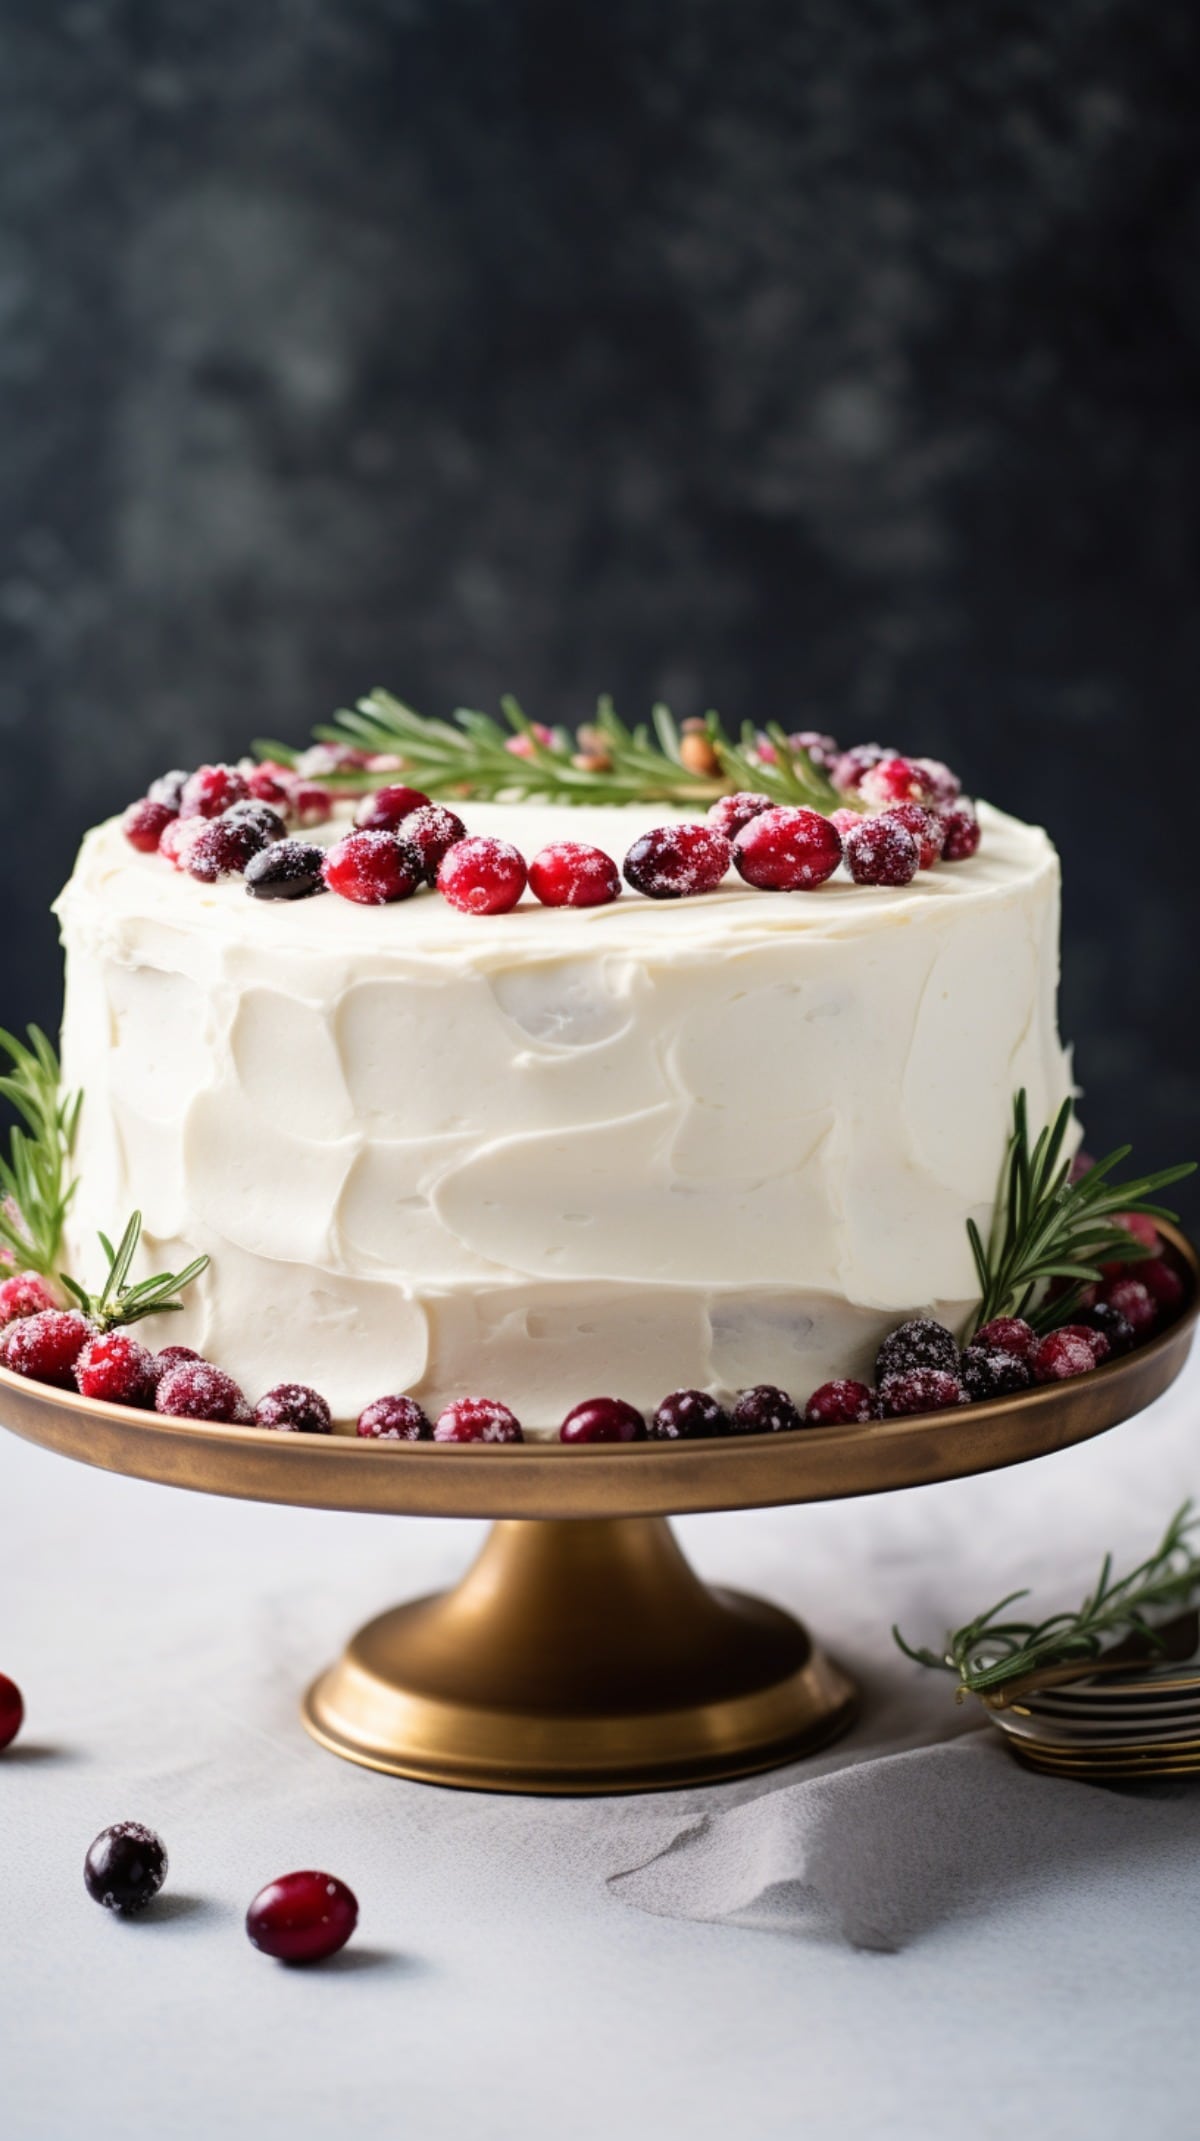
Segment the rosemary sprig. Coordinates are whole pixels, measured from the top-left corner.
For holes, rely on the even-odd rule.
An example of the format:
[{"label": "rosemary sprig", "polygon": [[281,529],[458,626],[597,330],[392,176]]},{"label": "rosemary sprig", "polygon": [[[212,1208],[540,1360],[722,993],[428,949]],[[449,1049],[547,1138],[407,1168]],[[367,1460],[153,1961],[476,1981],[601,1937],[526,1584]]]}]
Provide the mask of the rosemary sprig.
[{"label": "rosemary sprig", "polygon": [[[474,709],[460,709],[449,722],[423,716],[378,688],[314,733],[320,741],[398,757],[424,790],[434,796],[493,799],[499,796],[600,804],[654,802],[700,809],[733,789],[752,788],[781,803],[805,804],[827,812],[846,802],[802,748],[792,743],[777,723],[764,732],[774,751],[772,760],[760,757],[762,738],[749,722],[734,740],[715,713],[708,713],[701,726],[685,732],[665,705],[654,706],[650,723],[628,727],[607,697],[600,700],[595,720],[579,739],[563,729],[539,731],[511,695],[501,700],[504,724]],[[276,740],[261,740],[254,745],[260,756],[293,765],[302,754]],[[317,776],[330,788],[362,787],[361,771]],[[515,737],[522,739],[520,756],[510,748]]]},{"label": "rosemary sprig", "polygon": [[10,1059],[10,1073],[0,1077],[0,1092],[22,1119],[10,1131],[7,1157],[0,1152],[0,1241],[9,1250],[17,1267],[50,1278],[57,1270],[64,1224],[74,1188],[70,1172],[82,1094],[61,1095],[59,1061],[51,1044],[37,1026],[28,1027],[28,1046],[0,1028],[0,1047]]},{"label": "rosemary sprig", "polygon": [[1135,1633],[1153,1649],[1166,1648],[1146,1616],[1186,1605],[1200,1593],[1200,1559],[1189,1540],[1200,1521],[1190,1499],[1176,1511],[1156,1549],[1127,1576],[1113,1580],[1111,1554],[1105,1555],[1095,1587],[1077,1610],[1060,1612],[1040,1622],[1001,1619],[1006,1610],[1030,1592],[1014,1591],[964,1626],[947,1634],[944,1653],[910,1645],[894,1625],[891,1633],[902,1652],[919,1665],[954,1673],[961,1693],[988,1694],[1035,1673],[1097,1657],[1107,1639]]},{"label": "rosemary sprig", "polygon": [[[971,1328],[1002,1315],[1024,1316],[1040,1332],[1069,1320],[1085,1286],[1101,1278],[1101,1263],[1138,1260],[1150,1253],[1113,1219],[1115,1214],[1136,1212],[1155,1219],[1176,1220],[1175,1212],[1151,1200],[1153,1193],[1192,1174],[1196,1163],[1185,1163],[1133,1180],[1112,1182],[1111,1171],[1129,1156],[1130,1146],[1118,1147],[1072,1183],[1063,1150],[1072,1112],[1071,1100],[1065,1100],[1053,1124],[1042,1130],[1031,1150],[1025,1090],[1014,1101],[1014,1123],[989,1238],[986,1245],[973,1219],[966,1226],[981,1287],[981,1300]],[[1054,1299],[1045,1298],[1044,1287],[1056,1277],[1075,1282]]]},{"label": "rosemary sprig", "polygon": [[180,1311],[185,1305],[176,1296],[208,1267],[209,1258],[202,1254],[178,1274],[162,1273],[130,1286],[126,1284],[142,1231],[141,1211],[133,1213],[116,1248],[102,1232],[99,1236],[109,1267],[100,1293],[91,1296],[73,1279],[60,1274],[60,1282],[90,1321],[104,1332],[130,1324],[152,1315]]}]

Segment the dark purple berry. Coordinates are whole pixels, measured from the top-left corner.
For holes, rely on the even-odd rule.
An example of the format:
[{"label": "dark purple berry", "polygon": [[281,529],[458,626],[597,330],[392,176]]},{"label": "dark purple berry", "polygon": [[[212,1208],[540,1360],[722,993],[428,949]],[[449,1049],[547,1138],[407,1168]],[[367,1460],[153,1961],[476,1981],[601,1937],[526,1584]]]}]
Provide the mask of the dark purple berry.
[{"label": "dark purple berry", "polygon": [[323,868],[325,851],[320,847],[295,839],[283,839],[256,854],[246,866],[245,881],[247,892],[255,898],[270,900],[292,900],[305,898],[325,891]]},{"label": "dark purple berry", "polygon": [[457,814],[441,803],[429,802],[415,810],[402,821],[404,840],[420,854],[424,865],[426,878],[431,885],[436,883],[439,868],[451,847],[467,837],[467,827]]},{"label": "dark purple berry", "polygon": [[359,1417],[357,1424],[357,1436],[371,1439],[405,1441],[432,1440],[433,1427],[420,1405],[407,1395],[384,1395],[368,1404]]},{"label": "dark purple berry", "polygon": [[646,897],[664,900],[693,896],[715,890],[728,871],[732,855],[730,841],[712,824],[682,823],[655,828],[636,839],[624,859],[623,874],[631,888]]},{"label": "dark purple berry", "polygon": [[725,1410],[711,1394],[697,1390],[680,1390],[666,1396],[655,1412],[649,1432],[654,1439],[696,1439],[728,1435],[731,1431],[731,1423]]},{"label": "dark purple berry", "polygon": [[954,863],[970,859],[979,848],[981,836],[981,829],[972,805],[965,800],[942,812],[945,831],[942,858],[945,862]]},{"label": "dark purple berry", "polygon": [[1133,1328],[1124,1314],[1109,1302],[1101,1300],[1088,1307],[1077,1309],[1072,1318],[1076,1326],[1093,1330],[1103,1334],[1108,1340],[1110,1353],[1114,1358],[1130,1351],[1136,1342]]},{"label": "dark purple berry", "polygon": [[760,1385],[745,1389],[739,1393],[731,1415],[731,1431],[736,1434],[762,1434],[793,1431],[803,1426],[800,1414],[788,1394],[774,1386]]},{"label": "dark purple berry", "polygon": [[332,1414],[327,1401],[315,1390],[297,1383],[286,1383],[274,1387],[260,1399],[254,1409],[254,1421],[257,1426],[282,1432],[328,1434],[333,1430]]},{"label": "dark purple berry", "polygon": [[642,1414],[626,1401],[609,1397],[596,1397],[577,1403],[563,1420],[559,1433],[561,1441],[566,1443],[627,1442],[646,1439],[646,1426]]},{"label": "dark purple berry", "polygon": [[916,1415],[948,1409],[968,1401],[958,1375],[933,1367],[912,1367],[887,1377],[881,1384],[879,1393],[883,1416],[889,1418]]},{"label": "dark purple berry", "polygon": [[972,1345],[965,1349],[961,1357],[960,1375],[963,1386],[973,1401],[982,1401],[1011,1394],[1029,1387],[1033,1380],[1033,1372],[1028,1362],[1014,1353]]},{"label": "dark purple berry", "polygon": [[223,816],[222,822],[251,826],[259,832],[267,845],[283,840],[286,834],[286,823],[279,811],[264,800],[251,799],[232,806]]},{"label": "dark purple berry", "polygon": [[865,886],[904,887],[917,875],[920,862],[920,850],[911,833],[892,816],[865,817],[847,833],[844,845],[845,863],[854,883]]},{"label": "dark purple berry", "polygon": [[912,1368],[938,1368],[954,1376],[958,1373],[959,1349],[953,1334],[944,1326],[929,1318],[919,1317],[907,1320],[885,1337],[878,1350],[875,1367],[876,1383],[880,1388],[887,1378]]},{"label": "dark purple berry", "polygon": [[246,1915],[246,1933],[255,1949],[283,1962],[297,1964],[318,1962],[341,1950],[354,1932],[358,1918],[358,1903],[352,1891],[343,1882],[321,1871],[301,1871],[277,1878],[261,1890],[252,1900]]},{"label": "dark purple berry", "polygon": [[98,1904],[127,1916],[144,1908],[162,1888],[168,1869],[167,1853],[161,1838],[152,1830],[138,1822],[119,1822],[105,1829],[93,1841],[85,1858],[84,1879],[88,1893]]}]

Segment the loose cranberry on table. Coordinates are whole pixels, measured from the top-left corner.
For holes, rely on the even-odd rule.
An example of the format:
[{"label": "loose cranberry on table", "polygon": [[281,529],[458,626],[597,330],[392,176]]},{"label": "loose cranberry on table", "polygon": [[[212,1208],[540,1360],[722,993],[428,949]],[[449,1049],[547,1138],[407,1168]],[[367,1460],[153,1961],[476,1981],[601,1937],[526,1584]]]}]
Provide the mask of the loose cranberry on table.
[{"label": "loose cranberry on table", "polygon": [[727,873],[732,857],[731,843],[721,831],[711,824],[687,823],[654,828],[635,840],[624,859],[623,876],[632,889],[648,898],[664,900],[695,896],[715,890]]},{"label": "loose cranberry on table", "polygon": [[250,860],[245,871],[246,891],[254,898],[266,900],[294,900],[310,897],[326,890],[323,872],[326,851],[320,847],[294,839],[284,839],[264,849]]},{"label": "loose cranberry on table", "polygon": [[178,813],[164,804],[147,797],[130,804],[122,817],[122,827],[125,837],[136,850],[143,853],[155,853],[167,826],[175,822]]},{"label": "loose cranberry on table", "polygon": [[9,1326],[0,1345],[0,1358],[8,1369],[21,1376],[62,1389],[74,1389],[75,1365],[84,1347],[95,1335],[94,1327],[77,1311],[47,1310],[21,1319]]},{"label": "loose cranberry on table", "polygon": [[355,824],[359,829],[393,831],[414,812],[429,805],[431,800],[427,794],[409,786],[398,784],[384,787],[363,799],[356,813]]},{"label": "loose cranberry on table", "polygon": [[1016,1353],[975,1343],[965,1349],[961,1357],[960,1379],[971,1400],[978,1402],[1013,1394],[1029,1387],[1033,1380],[1033,1371],[1029,1361]]},{"label": "loose cranberry on table", "polygon": [[842,859],[842,839],[830,819],[807,807],[774,807],[755,816],[737,836],[733,844],[733,860],[740,876],[748,883],[760,889],[787,891],[816,889],[834,873]]},{"label": "loose cranberry on table", "polygon": [[964,801],[942,812],[945,834],[942,855],[943,862],[963,862],[974,856],[980,845],[981,829],[973,807]]},{"label": "loose cranberry on table", "polygon": [[596,1397],[579,1402],[569,1411],[560,1428],[559,1438],[563,1443],[628,1442],[646,1439],[646,1425],[642,1414],[626,1401],[609,1397]]},{"label": "loose cranberry on table", "polygon": [[453,1401],[445,1407],[434,1425],[433,1440],[444,1443],[518,1443],[524,1440],[523,1431],[515,1415],[501,1402],[481,1396],[468,1396]]},{"label": "loose cranberry on table", "polygon": [[269,1883],[253,1898],[246,1915],[246,1932],[254,1948],[285,1963],[300,1964],[319,1962],[339,1951],[352,1936],[358,1921],[358,1903],[352,1891],[344,1883],[329,1874],[315,1870],[290,1873]]},{"label": "loose cranberry on table", "polygon": [[621,878],[616,863],[603,851],[586,843],[564,841],[549,845],[533,858],[529,867],[529,885],[536,898],[545,906],[585,908],[610,904],[620,896]]},{"label": "loose cranberry on table", "polygon": [[666,1396],[655,1412],[649,1431],[654,1439],[697,1439],[728,1435],[732,1429],[729,1417],[717,1400],[705,1391],[683,1389]]},{"label": "loose cranberry on table", "polygon": [[913,1416],[952,1408],[969,1401],[958,1375],[939,1368],[929,1367],[912,1367],[885,1378],[880,1384],[879,1395],[883,1417],[888,1418]]},{"label": "loose cranberry on table", "polygon": [[1018,1317],[998,1317],[978,1328],[971,1340],[972,1347],[987,1351],[1000,1351],[1012,1354],[1025,1361],[1032,1359],[1039,1342],[1038,1335],[1029,1323]]},{"label": "loose cranberry on table", "polygon": [[878,761],[864,772],[857,790],[866,804],[873,809],[887,809],[896,804],[909,802],[928,803],[933,799],[933,790],[929,778],[917,762],[904,756],[895,755]]},{"label": "loose cranberry on table", "polygon": [[159,1379],[155,1397],[155,1409],[160,1415],[227,1424],[248,1422],[253,1418],[244,1395],[235,1381],[222,1370],[203,1360],[181,1362],[169,1368]]},{"label": "loose cranberry on table", "polygon": [[755,817],[774,806],[772,797],[751,791],[740,791],[733,794],[723,796],[711,805],[707,814],[707,822],[712,825],[730,841]]},{"label": "loose cranberry on table", "polygon": [[0,1674],[0,1750],[7,1748],[16,1738],[24,1719],[24,1705],[21,1693],[15,1682],[5,1675]]},{"label": "loose cranberry on table", "polygon": [[915,801],[891,806],[883,816],[887,821],[900,825],[913,837],[917,844],[920,870],[931,869],[941,857],[945,843],[946,831],[944,819],[939,812]]},{"label": "loose cranberry on table", "polygon": [[79,1355],[75,1367],[75,1382],[82,1396],[115,1404],[143,1408],[153,1406],[158,1379],[155,1360],[151,1352],[126,1332],[114,1331],[91,1339]]},{"label": "loose cranberry on table", "polygon": [[351,902],[376,906],[406,900],[416,892],[425,878],[419,852],[394,833],[379,831],[357,831],[345,836],[326,852],[323,865],[324,880],[330,891]]},{"label": "loose cranberry on table", "polygon": [[141,1823],[126,1821],[110,1825],[95,1838],[85,1858],[84,1879],[88,1894],[101,1906],[129,1916],[143,1909],[162,1888],[168,1869],[168,1857],[161,1837]]},{"label": "loose cranberry on table", "polygon": [[960,1355],[957,1342],[951,1331],[930,1317],[909,1318],[885,1337],[878,1350],[875,1367],[877,1388],[889,1377],[913,1368],[937,1368],[955,1376]]},{"label": "loose cranberry on table", "polygon": [[871,1387],[855,1379],[839,1378],[826,1382],[813,1392],[804,1408],[806,1424],[821,1426],[864,1424],[880,1418],[879,1400]]},{"label": "loose cranberry on table", "polygon": [[53,1290],[44,1278],[34,1273],[19,1273],[0,1283],[0,1328],[15,1320],[58,1308],[59,1302]]},{"label": "loose cranberry on table", "polygon": [[1149,1288],[1140,1277],[1129,1275],[1107,1280],[1102,1289],[1099,1297],[1124,1316],[1134,1333],[1135,1339],[1140,1340],[1150,1335],[1159,1319],[1158,1304]]},{"label": "loose cranberry on table", "polygon": [[433,1439],[433,1427],[421,1406],[409,1396],[397,1394],[383,1396],[371,1402],[358,1417],[357,1436],[369,1439],[403,1441],[421,1441]]},{"label": "loose cranberry on table", "polygon": [[920,866],[920,850],[911,833],[890,815],[863,818],[847,835],[844,844],[844,857],[849,874],[855,883],[864,886],[902,887],[912,882]]},{"label": "loose cranberry on table", "polygon": [[257,1426],[282,1432],[317,1434],[331,1434],[333,1430],[332,1414],[327,1401],[314,1389],[294,1382],[277,1385],[260,1398],[254,1409],[254,1421]]},{"label": "loose cranberry on table", "polygon": [[1034,1380],[1040,1384],[1069,1379],[1091,1372],[1099,1365],[1094,1340],[1098,1334],[1089,1328],[1066,1325],[1054,1331],[1041,1340],[1032,1361]]},{"label": "loose cranberry on table", "polygon": [[180,799],[180,813],[183,818],[200,817],[208,819],[217,818],[232,805],[248,799],[250,793],[246,778],[233,766],[219,763],[201,767],[188,778],[183,787]]},{"label": "loose cranberry on table", "polygon": [[803,1421],[788,1393],[774,1386],[761,1385],[747,1388],[739,1392],[730,1417],[730,1426],[734,1434],[763,1434],[795,1431],[803,1426]]},{"label": "loose cranberry on table", "polygon": [[437,871],[436,889],[460,912],[482,916],[508,912],[517,905],[527,881],[526,865],[518,850],[505,840],[484,836],[470,836],[455,843],[445,854]]},{"label": "loose cranberry on table", "polygon": [[438,869],[450,848],[467,837],[467,827],[457,814],[444,805],[431,802],[416,810],[403,821],[403,838],[421,854],[427,883],[436,884]]}]

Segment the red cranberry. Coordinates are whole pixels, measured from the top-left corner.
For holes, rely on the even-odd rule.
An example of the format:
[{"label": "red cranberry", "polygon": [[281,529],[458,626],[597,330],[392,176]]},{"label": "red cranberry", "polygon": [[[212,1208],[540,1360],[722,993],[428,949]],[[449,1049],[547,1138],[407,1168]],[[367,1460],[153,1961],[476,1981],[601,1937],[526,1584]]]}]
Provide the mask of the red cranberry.
[{"label": "red cranberry", "polygon": [[260,1399],[254,1409],[254,1421],[257,1426],[282,1432],[331,1434],[333,1430],[332,1414],[327,1400],[312,1388],[295,1383],[285,1383],[274,1387]]},{"label": "red cranberry", "polygon": [[301,1871],[285,1875],[267,1884],[253,1899],[246,1914],[246,1932],[253,1946],[271,1957],[294,1965],[322,1961],[340,1950],[352,1936],[358,1921],[358,1903],[352,1891],[341,1881],[320,1871]]},{"label": "red cranberry", "polygon": [[742,879],[758,888],[787,891],[816,889],[834,873],[842,858],[842,840],[831,820],[806,807],[777,807],[758,814],[739,833],[733,845],[733,860]]},{"label": "red cranberry", "polygon": [[202,1357],[193,1350],[183,1345],[174,1345],[161,1349],[154,1357],[154,1369],[156,1385],[170,1369],[184,1362],[198,1362]]},{"label": "red cranberry", "polygon": [[322,868],[327,888],[350,902],[380,906],[412,897],[424,879],[421,859],[417,851],[393,833],[375,830],[350,832],[327,851]]},{"label": "red cranberry", "polygon": [[649,1432],[656,1439],[695,1439],[728,1435],[732,1428],[727,1413],[714,1397],[700,1390],[680,1390],[668,1395],[657,1408]]},{"label": "red cranberry", "polygon": [[[1152,1256],[1158,1256],[1161,1251],[1161,1238],[1153,1221],[1145,1214],[1131,1212],[1112,1215],[1111,1224],[1125,1232]],[[1100,1268],[1105,1277],[1118,1277],[1130,1274],[1130,1260],[1120,1258],[1103,1263]],[[1145,1276],[1139,1260],[1136,1276]]]},{"label": "red cranberry", "polygon": [[247,1416],[245,1396],[231,1377],[208,1362],[198,1360],[181,1362],[169,1368],[159,1379],[155,1400],[155,1410],[162,1415],[229,1424]]},{"label": "red cranberry", "polygon": [[164,804],[147,797],[131,804],[123,814],[122,827],[125,837],[137,851],[148,854],[157,852],[162,834],[177,818],[178,813]]},{"label": "red cranberry", "polygon": [[857,1380],[838,1378],[825,1383],[812,1393],[805,1408],[805,1419],[808,1424],[824,1426],[867,1423],[880,1417],[878,1398],[870,1387]]},{"label": "red cranberry", "polygon": [[837,740],[825,733],[811,730],[802,730],[788,734],[788,742],[796,752],[804,752],[816,768],[827,771],[836,763],[841,754]]},{"label": "red cranberry", "polygon": [[847,835],[844,848],[846,865],[854,882],[860,885],[898,887],[909,885],[919,869],[920,853],[917,843],[909,832],[889,815],[871,818],[865,818]]},{"label": "red cranberry", "polygon": [[1031,1360],[1038,1347],[1038,1335],[1024,1319],[1017,1317],[999,1317],[991,1320],[976,1331],[971,1341],[973,1347],[991,1352],[997,1351],[1009,1353],[1025,1361]]},{"label": "red cranberry", "polygon": [[312,782],[298,781],[291,791],[291,814],[301,828],[311,828],[328,821],[332,814],[332,800],[327,791]]},{"label": "red cranberry", "polygon": [[404,821],[403,838],[421,854],[427,881],[435,884],[440,865],[450,848],[467,836],[467,827],[458,815],[440,803],[430,803],[412,812]]},{"label": "red cranberry", "polygon": [[710,806],[706,821],[732,842],[738,833],[759,814],[773,807],[773,798],[751,791],[740,791],[734,794],[722,796]]},{"label": "red cranberry", "polygon": [[187,851],[184,866],[188,873],[201,882],[214,883],[224,876],[242,874],[250,861],[267,846],[262,831],[252,822],[237,819],[231,815],[208,821]]},{"label": "red cranberry", "polygon": [[1033,1380],[1033,1372],[1029,1362],[1013,1352],[973,1344],[965,1349],[961,1357],[960,1378],[964,1388],[973,1401],[982,1401],[1014,1393],[1028,1387]]},{"label": "red cranberry", "polygon": [[251,797],[274,807],[285,815],[289,810],[296,781],[290,770],[274,762],[265,761],[247,769],[244,776]]},{"label": "red cranberry", "polygon": [[437,872],[436,887],[459,912],[486,915],[509,912],[518,903],[527,881],[526,865],[518,850],[508,842],[493,837],[470,836],[455,843],[445,854]]},{"label": "red cranberry", "polygon": [[152,781],[147,791],[147,800],[165,805],[174,816],[180,809],[183,790],[188,778],[187,771],[175,769]]},{"label": "red cranberry", "polygon": [[744,1389],[739,1393],[731,1415],[731,1427],[734,1434],[761,1434],[795,1431],[803,1426],[799,1412],[788,1394],[774,1386],[762,1385]]},{"label": "red cranberry", "polygon": [[913,837],[917,844],[920,870],[928,870],[941,858],[946,836],[945,821],[938,812],[916,802],[908,802],[893,806],[884,814],[887,820],[900,825]]},{"label": "red cranberry", "polygon": [[180,813],[183,818],[200,817],[211,819],[217,818],[232,805],[249,798],[249,787],[243,775],[232,765],[219,764],[201,766],[184,784],[180,800]]},{"label": "red cranberry", "polygon": [[1111,1356],[1112,1349],[1108,1333],[1092,1324],[1082,1325],[1076,1323],[1069,1327],[1075,1330],[1081,1330],[1091,1346],[1095,1363],[1100,1365]]},{"label": "red cranberry", "polygon": [[864,744],[842,753],[835,759],[831,772],[832,783],[840,792],[851,793],[859,792],[863,778],[870,768],[895,755],[890,749],[877,744]]},{"label": "red cranberry", "polygon": [[6,1676],[0,1673],[0,1751],[10,1745],[17,1736],[24,1718],[23,1700],[18,1685]]},{"label": "red cranberry", "polygon": [[75,1381],[81,1394],[89,1398],[131,1407],[147,1407],[153,1405],[157,1379],[153,1355],[128,1333],[117,1331],[92,1338],[79,1355],[75,1367]]},{"label": "red cranberry", "polygon": [[365,830],[394,831],[410,814],[430,804],[430,797],[422,791],[401,784],[384,787],[364,798],[357,811],[355,821],[357,828]]},{"label": "red cranberry", "polygon": [[974,856],[980,845],[981,829],[972,805],[964,801],[941,813],[946,830],[941,859],[946,862],[962,862]]},{"label": "red cranberry", "polygon": [[1151,1295],[1162,1315],[1172,1315],[1182,1304],[1186,1290],[1183,1278],[1177,1267],[1165,1258],[1160,1257],[1139,1262],[1136,1267],[1136,1276]]},{"label": "red cranberry", "polygon": [[646,1426],[642,1414],[626,1401],[609,1397],[596,1397],[577,1403],[563,1420],[559,1433],[561,1441],[568,1443],[613,1442],[628,1442],[646,1439]]},{"label": "red cranberry", "polygon": [[1034,1378],[1040,1384],[1069,1379],[1091,1372],[1098,1364],[1093,1341],[1095,1334],[1088,1328],[1068,1325],[1051,1332],[1041,1340],[1032,1361]]},{"label": "red cranberry", "polygon": [[932,788],[926,775],[914,760],[901,756],[892,756],[879,761],[865,771],[859,785],[859,794],[872,809],[887,809],[896,804],[907,802],[927,803],[932,800]]},{"label": "red cranberry", "polygon": [[360,1415],[357,1424],[357,1436],[370,1439],[406,1441],[432,1440],[433,1428],[424,1411],[416,1401],[405,1395],[385,1395],[371,1402]]},{"label": "red cranberry", "polygon": [[934,807],[951,807],[961,793],[961,782],[951,769],[940,760],[921,757],[913,761],[924,777]]},{"label": "red cranberry", "polygon": [[959,1354],[956,1339],[948,1329],[931,1318],[918,1317],[908,1319],[885,1337],[878,1350],[875,1367],[876,1383],[880,1388],[886,1379],[914,1368],[935,1368],[952,1375],[957,1373]]},{"label": "red cranberry", "polygon": [[174,819],[165,827],[159,843],[159,853],[178,870],[183,870],[191,850],[205,830],[207,821],[199,817]]},{"label": "red cranberry", "polygon": [[830,822],[836,829],[844,845],[846,837],[864,822],[863,815],[860,811],[847,807],[837,809],[830,814]]},{"label": "red cranberry", "polygon": [[913,1367],[884,1379],[880,1386],[880,1399],[883,1416],[887,1418],[913,1416],[952,1408],[968,1401],[958,1376],[945,1370],[931,1367]]},{"label": "red cranberry", "polygon": [[15,1320],[58,1308],[59,1304],[55,1294],[45,1279],[35,1273],[20,1273],[0,1283],[0,1327],[6,1326]]},{"label": "red cranberry", "polygon": [[622,879],[614,861],[600,849],[583,843],[564,841],[549,845],[534,857],[529,867],[529,886],[541,903],[550,907],[590,907],[609,904],[620,896]]},{"label": "red cranberry", "polygon": [[715,890],[727,873],[732,853],[730,842],[718,828],[708,824],[684,823],[652,829],[635,840],[624,859],[623,874],[631,888],[649,898],[665,900],[698,895]]},{"label": "red cranberry", "polygon": [[518,1443],[524,1440],[520,1424],[510,1409],[499,1401],[479,1396],[468,1396],[451,1402],[438,1417],[433,1430],[433,1440],[445,1443]]},{"label": "red cranberry", "polygon": [[326,890],[323,872],[325,852],[322,848],[296,839],[284,839],[264,849],[246,865],[245,882],[247,893],[256,899],[273,900],[292,900],[310,897]]},{"label": "red cranberry", "polygon": [[73,1389],[75,1364],[84,1347],[95,1334],[93,1327],[82,1315],[74,1311],[47,1310],[21,1319],[10,1326],[3,1339],[3,1364],[14,1373],[62,1389]]},{"label": "red cranberry", "polygon": [[130,1915],[144,1908],[162,1888],[168,1869],[167,1853],[161,1838],[152,1830],[138,1822],[119,1822],[103,1830],[92,1842],[85,1859],[84,1880],[88,1892],[97,1903],[120,1914]]},{"label": "red cranberry", "polygon": [[1077,1308],[1072,1319],[1075,1326],[1103,1333],[1108,1342],[1110,1354],[1115,1357],[1128,1353],[1135,1345],[1135,1335],[1126,1317],[1104,1300],[1093,1304]]},{"label": "red cranberry", "polygon": [[1149,1335],[1158,1319],[1158,1305],[1148,1287],[1138,1277],[1126,1276],[1112,1279],[1105,1283],[1100,1297],[1124,1316],[1132,1328],[1137,1341]]}]

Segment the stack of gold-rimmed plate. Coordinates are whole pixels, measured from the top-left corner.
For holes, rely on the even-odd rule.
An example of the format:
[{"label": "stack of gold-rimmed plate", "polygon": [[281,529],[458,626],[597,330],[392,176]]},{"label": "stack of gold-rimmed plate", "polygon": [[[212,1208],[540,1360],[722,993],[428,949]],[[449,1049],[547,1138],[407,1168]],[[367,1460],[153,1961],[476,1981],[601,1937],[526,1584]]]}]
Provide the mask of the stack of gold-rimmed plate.
[{"label": "stack of gold-rimmed plate", "polygon": [[1007,1736],[1013,1752],[1028,1766],[1058,1775],[1090,1778],[1181,1775],[1200,1772],[1200,1657],[1181,1662],[1160,1661],[1117,1672],[1098,1672],[1092,1677],[987,1700],[988,1711]]}]

